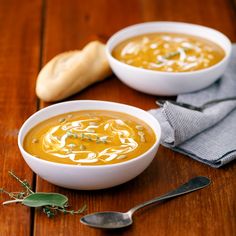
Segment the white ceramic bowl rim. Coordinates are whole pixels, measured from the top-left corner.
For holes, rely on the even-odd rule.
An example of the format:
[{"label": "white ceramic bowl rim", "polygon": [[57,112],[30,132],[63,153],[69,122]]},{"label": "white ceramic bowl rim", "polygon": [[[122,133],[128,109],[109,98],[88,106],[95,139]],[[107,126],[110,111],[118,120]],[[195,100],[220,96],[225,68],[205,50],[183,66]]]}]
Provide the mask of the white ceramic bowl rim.
[{"label": "white ceramic bowl rim", "polygon": [[[23,153],[38,161],[49,164],[49,165],[54,166],[63,166],[73,168],[109,168],[110,166],[114,167],[117,166],[124,165],[127,163],[135,162],[137,160],[143,158],[150,152],[151,152],[160,141],[161,135],[161,130],[159,122],[149,113],[139,108],[125,104],[115,102],[111,102],[99,100],[76,100],[78,101],[61,102],[44,108],[36,112],[27,119],[23,124],[20,129],[18,136],[18,146],[22,153]],[[32,127],[31,128],[27,128],[27,126],[28,122],[42,113],[49,109],[68,104],[68,106],[72,103],[82,103],[80,102],[98,103],[111,104],[115,104],[124,106],[128,108],[136,109],[146,113],[146,115],[150,116],[152,120],[153,119],[156,120],[156,125],[157,123],[160,133],[157,137],[157,133],[152,129],[156,136],[156,140],[154,144],[145,152],[137,157],[134,158],[123,162],[113,164],[88,166],[86,165],[78,165],[68,164],[53,162],[39,158],[36,157],[25,151],[22,144],[26,134],[27,134]],[[45,120],[50,119],[48,118],[45,119],[38,122],[39,123]],[[145,120],[144,122],[149,126],[150,126]],[[104,108],[103,110],[110,110],[105,108]],[[141,119],[133,115],[131,116],[133,116],[139,119]],[[65,111],[67,112],[65,113],[70,112],[71,111]],[[62,114],[66,112],[64,112],[60,113]],[[24,131],[25,133],[23,137],[23,135]],[[98,109],[96,110],[100,110],[102,109]],[[27,130],[26,132],[23,130]],[[122,112],[125,113],[127,112]]]},{"label": "white ceramic bowl rim", "polygon": [[[151,22],[148,22],[136,24],[126,27],[118,31],[109,38],[106,45],[106,52],[107,56],[116,61],[116,63],[120,64],[125,67],[130,68],[132,68],[138,71],[153,74],[174,75],[179,75],[183,74],[190,75],[198,73],[203,73],[209,70],[211,70],[217,67],[225,62],[230,57],[231,51],[231,43],[227,36],[222,33],[219,31],[212,28],[196,24],[187,23],[183,22],[161,21],[156,21]],[[112,43],[122,34],[129,31],[134,29],[135,28],[144,27],[150,25],[154,25],[152,26],[158,27],[158,25],[163,25],[166,24],[166,26],[185,26],[197,28],[207,30],[217,34],[222,37],[227,45],[228,50],[227,50],[220,45],[220,47],[224,50],[225,54],[224,58],[222,60],[215,64],[207,68],[202,69],[193,71],[183,72],[171,72],[159,71],[142,68],[136,67],[122,62],[113,57],[111,53],[114,47],[119,43],[131,37],[128,37],[121,40],[112,47],[111,46]],[[194,36],[194,34],[190,34],[186,32],[185,33],[184,29],[182,33],[192,35]],[[135,34],[135,36],[138,35],[143,35],[142,31],[140,34]],[[153,32],[154,33],[156,32],[155,29],[153,31],[149,31],[149,33]],[[171,77],[167,77],[166,79],[172,79]],[[205,38],[202,36],[198,36],[203,38]],[[219,42],[215,44],[219,45]],[[214,40],[209,40],[212,41]]]}]

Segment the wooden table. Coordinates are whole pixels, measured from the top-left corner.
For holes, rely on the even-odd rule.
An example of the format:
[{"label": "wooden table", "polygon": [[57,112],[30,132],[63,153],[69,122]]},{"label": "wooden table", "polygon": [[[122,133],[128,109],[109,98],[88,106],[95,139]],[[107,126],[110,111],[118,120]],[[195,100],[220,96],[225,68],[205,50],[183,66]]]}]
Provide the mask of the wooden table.
[{"label": "wooden table", "polygon": [[[216,28],[226,34],[232,41],[236,41],[236,6],[234,0],[208,0],[202,1],[180,0],[128,0],[124,1],[112,0],[47,0],[22,1],[12,0],[0,0],[0,7],[0,152],[0,185],[14,191],[19,189],[18,185],[8,175],[8,170],[13,170],[17,175],[30,181],[36,191],[57,192],[67,195],[72,206],[78,208],[85,202],[88,206],[88,213],[96,211],[111,210],[125,211],[135,204],[154,197],[176,187],[181,183],[196,175],[202,175],[209,176],[212,180],[212,185],[205,189],[176,199],[140,212],[135,217],[134,225],[124,230],[112,231],[101,231],[88,228],[79,223],[80,216],[59,215],[53,219],[48,219],[41,211],[32,209],[19,205],[0,206],[0,235],[5,236],[84,235],[197,235],[204,235],[229,236],[236,235],[236,193],[236,161],[220,169],[213,169],[197,162],[185,156],[161,147],[155,159],[148,169],[132,181],[114,188],[98,191],[75,191],[61,188],[44,181],[33,173],[26,164],[21,156],[17,146],[17,133],[24,120],[36,111],[48,104],[38,100],[35,94],[35,80],[40,69],[50,58],[63,51],[82,48],[88,42],[95,39],[105,41],[116,31],[126,26],[140,22],[162,20],[191,22]],[[98,99],[125,103],[145,109],[156,107],[154,102],[156,97],[143,94],[129,88],[122,83],[114,75],[103,82],[95,84],[67,100],[82,99]],[[3,195],[2,200],[6,199]]]}]

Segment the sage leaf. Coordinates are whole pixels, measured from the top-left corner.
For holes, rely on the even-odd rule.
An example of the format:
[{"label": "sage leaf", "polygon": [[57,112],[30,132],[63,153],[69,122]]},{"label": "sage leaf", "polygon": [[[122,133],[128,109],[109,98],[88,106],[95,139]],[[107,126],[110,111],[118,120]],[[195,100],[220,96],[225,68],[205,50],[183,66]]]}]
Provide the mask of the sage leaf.
[{"label": "sage leaf", "polygon": [[81,214],[86,209],[86,205],[85,205],[81,208],[75,211],[76,210],[68,210],[68,198],[65,196],[61,194],[57,193],[43,193],[45,192],[38,193],[34,193],[31,187],[27,181],[26,180],[22,180],[11,171],[9,171],[9,173],[15,180],[21,184],[21,185],[25,190],[26,191],[16,192],[10,192],[2,188],[0,188],[0,194],[3,193],[7,195],[8,195],[11,200],[5,201],[1,204],[5,205],[15,203],[21,203],[26,206],[31,207],[41,207],[42,211],[50,218],[55,216],[57,212],[61,212],[65,214],[70,214],[72,215],[77,214]]},{"label": "sage leaf", "polygon": [[67,202],[68,202],[68,198],[65,196],[61,194],[55,193],[34,193],[29,195],[23,199],[22,204],[26,206],[33,207],[52,206],[64,208]]}]

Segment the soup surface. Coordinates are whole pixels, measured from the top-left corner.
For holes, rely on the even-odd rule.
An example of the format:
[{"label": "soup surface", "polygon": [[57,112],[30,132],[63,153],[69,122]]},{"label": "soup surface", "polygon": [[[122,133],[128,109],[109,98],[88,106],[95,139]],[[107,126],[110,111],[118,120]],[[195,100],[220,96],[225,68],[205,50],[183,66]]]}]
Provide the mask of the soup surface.
[{"label": "soup surface", "polygon": [[116,46],[112,52],[113,57],[124,63],[137,67],[153,70],[169,72],[181,72],[194,71],[210,67],[222,60],[224,58],[225,54],[224,50],[218,45],[206,39],[186,34],[164,33],[151,33],[149,34],[141,35],[127,39]]},{"label": "soup surface", "polygon": [[144,122],[130,115],[123,113],[101,110],[86,110],[82,111],[68,113],[53,117],[40,123],[31,129],[25,137],[23,145],[25,150],[29,153],[39,158],[54,162],[79,165],[103,165],[123,162],[136,157],[145,152],[155,143],[156,137],[153,130]]}]

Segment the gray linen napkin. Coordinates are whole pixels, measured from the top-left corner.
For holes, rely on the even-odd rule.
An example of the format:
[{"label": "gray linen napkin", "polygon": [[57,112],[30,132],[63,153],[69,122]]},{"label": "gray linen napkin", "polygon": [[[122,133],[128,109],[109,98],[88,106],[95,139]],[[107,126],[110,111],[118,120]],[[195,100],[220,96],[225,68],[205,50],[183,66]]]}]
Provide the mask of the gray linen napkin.
[{"label": "gray linen napkin", "polygon": [[[162,135],[161,144],[176,151],[187,155],[197,160],[213,167],[217,168],[231,161],[236,158],[236,101],[225,101],[207,108],[202,112],[194,111],[166,102],[163,107],[163,108],[150,110],[150,113],[156,117],[160,123],[162,128]],[[177,101],[199,106],[211,100],[229,97],[236,96],[236,43],[233,47],[233,51],[230,63],[225,73],[222,78],[207,88],[193,93],[182,94],[177,97]]]}]

